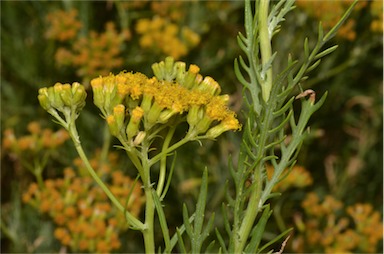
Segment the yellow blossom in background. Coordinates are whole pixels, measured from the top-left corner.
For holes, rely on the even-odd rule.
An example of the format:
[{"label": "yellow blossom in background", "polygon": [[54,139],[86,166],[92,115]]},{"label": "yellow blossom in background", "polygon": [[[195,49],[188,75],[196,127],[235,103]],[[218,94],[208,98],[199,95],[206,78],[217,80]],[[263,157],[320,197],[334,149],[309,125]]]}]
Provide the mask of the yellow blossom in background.
[{"label": "yellow blossom in background", "polygon": [[[312,185],[313,181],[311,174],[307,171],[304,167],[296,165],[296,167],[295,165],[289,173],[287,168],[285,170],[282,175],[285,176],[288,172],[288,175],[281,180],[277,185],[275,185],[273,190],[279,192],[283,192],[292,187],[299,188],[303,188],[307,186]],[[274,168],[271,165],[267,164],[266,166],[267,176],[270,180],[274,172]]]},{"label": "yellow blossom in background", "polygon": [[373,20],[370,27],[372,32],[381,33],[383,32],[383,1],[377,0],[374,1],[372,1],[370,5],[370,12],[373,18]]},{"label": "yellow blossom in background", "polygon": [[21,158],[26,158],[30,155],[35,155],[41,152],[42,153],[50,149],[54,149],[63,144],[67,140],[69,139],[69,135],[67,131],[63,129],[61,129],[55,132],[48,128],[42,129],[38,122],[30,122],[27,127],[27,128],[30,133],[29,135],[25,135],[18,138],[15,135],[14,131],[11,129],[6,129],[3,134],[2,148],[16,155]]},{"label": "yellow blossom in background", "polygon": [[140,36],[139,44],[142,48],[146,49],[150,49],[158,53],[171,56],[176,59],[186,55],[188,51],[197,45],[200,41],[200,36],[187,27],[180,27],[176,24],[164,18],[156,16],[151,19],[138,19],[136,26],[136,31]]},{"label": "yellow blossom in background", "polygon": [[180,20],[184,17],[185,13],[183,7],[189,2],[179,0],[173,1],[164,0],[161,0],[157,1],[152,1],[151,3],[151,7],[152,11],[160,16],[165,17],[167,17],[174,21],[176,21]]},{"label": "yellow blossom in background", "polygon": [[[45,180],[43,188],[38,187],[36,183],[32,183],[24,194],[22,198],[24,202],[33,206],[42,213],[46,213],[52,218],[56,225],[54,232],[54,237],[59,240],[61,244],[68,247],[74,252],[108,253],[119,249],[121,245],[118,235],[127,230],[129,226],[123,214],[113,206],[106,195],[99,186],[96,185],[88,174],[81,160],[77,159],[74,164],[78,167],[76,171],[69,167],[64,169],[64,175],[62,178]],[[117,166],[118,159],[115,154],[109,154],[109,160],[105,163],[99,163],[100,156],[96,155],[91,161],[92,166],[98,169],[97,172],[100,177],[108,179],[108,187],[117,198],[123,206],[135,216],[138,216],[144,201],[140,182],[136,182],[124,174]]]},{"label": "yellow blossom in background", "polygon": [[55,59],[58,65],[69,65],[77,67],[77,74],[81,77],[88,79],[95,76],[108,74],[112,69],[121,67],[123,63],[123,59],[121,55],[121,50],[123,42],[131,37],[128,32],[124,32],[118,33],[113,22],[106,23],[105,33],[98,33],[91,31],[88,36],[78,38],[73,44],[70,49],[64,48],[59,48],[56,53]]},{"label": "yellow blossom in background", "polygon": [[[306,11],[308,15],[312,17],[321,21],[324,29],[331,29],[338,21],[353,1],[352,0],[340,1],[317,1],[297,0],[296,5],[300,8]],[[355,27],[356,20],[350,18],[339,30],[336,35],[340,38],[343,38],[351,41],[355,40],[356,36]],[[360,1],[355,7],[354,11],[357,11],[361,9],[366,6],[367,2],[365,1]]]},{"label": "yellow blossom in background", "polygon": [[335,253],[351,253],[358,252],[373,253],[378,251],[377,247],[379,242],[383,237],[383,223],[379,212],[374,211],[371,204],[356,204],[351,206],[345,207],[342,202],[329,195],[322,199],[315,193],[311,191],[306,197],[302,204],[304,211],[304,216],[295,216],[295,221],[298,231],[291,243],[292,250],[297,253],[310,252]]},{"label": "yellow blossom in background", "polygon": [[67,41],[76,38],[78,32],[82,26],[81,22],[77,20],[78,12],[76,9],[72,9],[68,11],[60,10],[56,10],[48,14],[46,18],[48,25],[47,31],[45,35],[48,39],[52,39],[60,41]]},{"label": "yellow blossom in background", "polygon": [[98,33],[92,31],[85,35],[80,36],[79,31],[81,27],[81,23],[78,19],[77,10],[73,9],[69,11],[57,10],[50,13],[47,16],[48,29],[46,35],[47,38],[60,41],[66,41],[71,40],[71,44],[59,47],[56,52],[55,57],[56,64],[60,67],[63,66],[71,66],[77,69],[77,75],[83,78],[86,85],[90,78],[99,75],[105,75],[115,68],[121,67],[123,63],[123,59],[121,55],[122,47],[124,41],[129,40],[131,36],[130,32],[124,28],[120,33],[116,29],[114,23],[110,22],[106,23],[104,33]]}]

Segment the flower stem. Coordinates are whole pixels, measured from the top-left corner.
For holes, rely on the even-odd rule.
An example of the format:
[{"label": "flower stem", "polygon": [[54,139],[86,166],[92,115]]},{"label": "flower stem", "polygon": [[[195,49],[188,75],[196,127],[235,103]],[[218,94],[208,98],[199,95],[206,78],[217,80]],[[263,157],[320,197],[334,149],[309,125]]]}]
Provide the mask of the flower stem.
[{"label": "flower stem", "polygon": [[85,154],[78,137],[78,135],[76,127],[73,120],[73,122],[69,125],[68,131],[74,144],[77,151],[80,157],[84,163],[88,171],[93,178],[102,189],[112,202],[121,212],[125,213],[127,219],[130,224],[130,226],[136,229],[143,230],[145,229],[145,225],[128,211],[121,204],[99,177],[92,167],[86,155]]},{"label": "flower stem", "polygon": [[145,228],[142,232],[144,240],[145,250],[146,253],[155,253],[154,232],[154,221],[155,207],[152,192],[153,187],[151,183],[150,174],[150,167],[148,155],[149,145],[145,140],[141,151],[142,159],[142,171],[141,178],[143,182],[146,200],[145,215]]}]

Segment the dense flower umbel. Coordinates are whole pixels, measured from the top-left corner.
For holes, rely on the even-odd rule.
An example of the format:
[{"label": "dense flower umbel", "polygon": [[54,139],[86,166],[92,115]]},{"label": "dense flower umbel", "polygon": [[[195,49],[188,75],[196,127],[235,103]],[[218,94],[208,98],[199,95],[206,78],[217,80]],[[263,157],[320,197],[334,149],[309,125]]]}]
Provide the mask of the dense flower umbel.
[{"label": "dense flower umbel", "polygon": [[94,94],[94,102],[99,108],[108,122],[113,135],[131,139],[141,131],[152,132],[151,128],[157,124],[171,124],[188,121],[190,135],[195,136],[205,134],[207,138],[215,138],[225,131],[232,130],[237,130],[241,127],[233,111],[227,108],[228,95],[219,95],[221,89],[217,82],[210,77],[203,78],[199,73],[199,68],[192,64],[186,72],[185,63],[179,62],[174,63],[172,58],[167,58],[165,62],[156,63],[152,67],[156,77],[148,78],[140,73],[122,72],[116,75],[111,74],[108,76],[95,78],[91,82]]},{"label": "dense flower umbel", "polygon": [[[47,213],[57,225],[53,235],[60,241],[62,245],[68,246],[73,252],[107,253],[120,248],[121,244],[119,238],[119,234],[127,230],[129,226],[126,221],[123,214],[112,205],[105,194],[99,187],[95,185],[92,179],[86,171],[80,159],[74,161],[78,169],[75,171],[71,168],[65,168],[63,178],[59,178],[54,180],[46,180],[42,189],[33,183],[23,195],[23,201],[31,205],[37,209],[42,213]],[[91,164],[98,169],[98,176],[105,178],[110,178],[109,188],[119,200],[122,205],[135,216],[139,214],[143,200],[141,186],[139,182],[134,185],[134,180],[124,175],[122,171],[117,168],[117,158],[115,154],[110,154],[108,164],[100,164],[97,158],[91,160]]]}]

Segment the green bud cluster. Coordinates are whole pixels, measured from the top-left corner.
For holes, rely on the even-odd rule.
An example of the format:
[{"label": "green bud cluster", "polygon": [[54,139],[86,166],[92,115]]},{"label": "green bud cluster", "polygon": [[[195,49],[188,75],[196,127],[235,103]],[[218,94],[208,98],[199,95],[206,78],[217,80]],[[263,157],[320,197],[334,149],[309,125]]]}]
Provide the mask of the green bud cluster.
[{"label": "green bud cluster", "polygon": [[67,84],[56,83],[53,87],[46,87],[39,89],[38,99],[41,106],[48,112],[58,118],[58,111],[64,114],[65,117],[69,117],[73,114],[76,119],[79,113],[85,105],[85,100],[87,95],[84,86],[78,83],[79,82],[75,82],[71,85]]}]

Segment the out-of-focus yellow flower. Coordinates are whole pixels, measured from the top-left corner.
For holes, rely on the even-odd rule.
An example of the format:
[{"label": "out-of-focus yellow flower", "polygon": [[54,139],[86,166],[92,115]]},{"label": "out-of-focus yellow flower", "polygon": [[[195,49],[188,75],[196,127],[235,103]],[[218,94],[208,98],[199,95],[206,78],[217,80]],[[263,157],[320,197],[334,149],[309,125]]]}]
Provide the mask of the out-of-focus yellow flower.
[{"label": "out-of-focus yellow flower", "polygon": [[177,25],[166,19],[161,17],[155,16],[152,20],[146,19],[139,19],[136,25],[136,29],[137,33],[141,35],[139,42],[142,48],[150,49],[156,52],[161,52],[165,55],[169,55],[176,59],[178,59],[183,56],[187,54],[189,50],[196,46],[200,41],[200,36],[187,27],[183,27],[181,28]]},{"label": "out-of-focus yellow flower", "polygon": [[[304,167],[296,165],[296,167],[295,165],[289,173],[287,168],[283,173],[284,179],[281,181],[274,187],[274,191],[283,192],[288,189],[292,187],[299,188],[303,188],[307,186],[312,185],[313,181],[311,174],[307,171]],[[274,168],[270,165],[268,164],[267,163],[266,168],[268,179],[272,179],[271,178],[274,172]],[[288,173],[287,177],[285,175]]]},{"label": "out-of-focus yellow flower", "polygon": [[78,32],[82,25],[80,21],[77,20],[78,13],[76,9],[72,9],[68,11],[60,10],[56,10],[48,14],[46,18],[48,23],[48,27],[47,31],[45,35],[47,38],[56,40],[61,41],[65,41],[73,39],[76,37]]},{"label": "out-of-focus yellow flower", "polygon": [[383,1],[377,0],[373,1],[371,1],[370,6],[370,12],[372,16],[373,20],[370,27],[373,32],[382,33],[383,33]]},{"label": "out-of-focus yellow flower", "polygon": [[[316,193],[310,192],[302,203],[305,212],[304,219],[300,217],[296,217],[296,224],[301,226],[299,228],[299,233],[293,241],[292,250],[296,252],[316,252],[335,253],[376,252],[377,244],[383,237],[383,224],[379,212],[373,210],[372,204],[357,204],[344,208],[343,203],[331,196],[327,195],[322,201]],[[346,213],[352,218],[354,223],[350,223],[350,218],[346,217]]]},{"label": "out-of-focus yellow flower", "polygon": [[[53,180],[46,180],[44,183],[44,188],[40,188],[33,182],[28,189],[23,195],[23,201],[31,205],[43,213],[47,213],[54,221],[58,225],[53,234],[64,246],[68,246],[73,252],[82,251],[102,253],[107,253],[120,248],[121,244],[119,238],[119,234],[128,229],[129,225],[126,222],[124,215],[111,204],[108,198],[102,190],[93,184],[91,177],[85,174],[86,168],[78,158],[75,162],[78,168],[78,174],[71,168],[64,169],[64,177]],[[109,188],[117,198],[122,205],[135,216],[138,216],[144,200],[140,182],[136,182],[134,186],[134,180],[129,177],[124,175],[117,167],[118,158],[111,153],[109,164],[100,164],[97,154],[91,161],[94,167],[98,169],[97,174],[101,177],[105,177],[110,172],[104,168],[112,168],[112,178],[108,185]],[[130,195],[129,201],[126,199]]]},{"label": "out-of-focus yellow flower", "polygon": [[[307,12],[309,16],[310,16],[321,21],[324,28],[327,29],[331,29],[339,20],[347,9],[352,3],[352,0],[340,1],[317,1],[297,0],[296,5]],[[356,21],[350,18],[343,26],[342,25],[337,33],[338,38],[342,38],[353,41],[356,37],[356,33],[354,29]],[[354,11],[356,11],[366,6],[367,2],[365,1],[360,1],[355,7]]]}]

